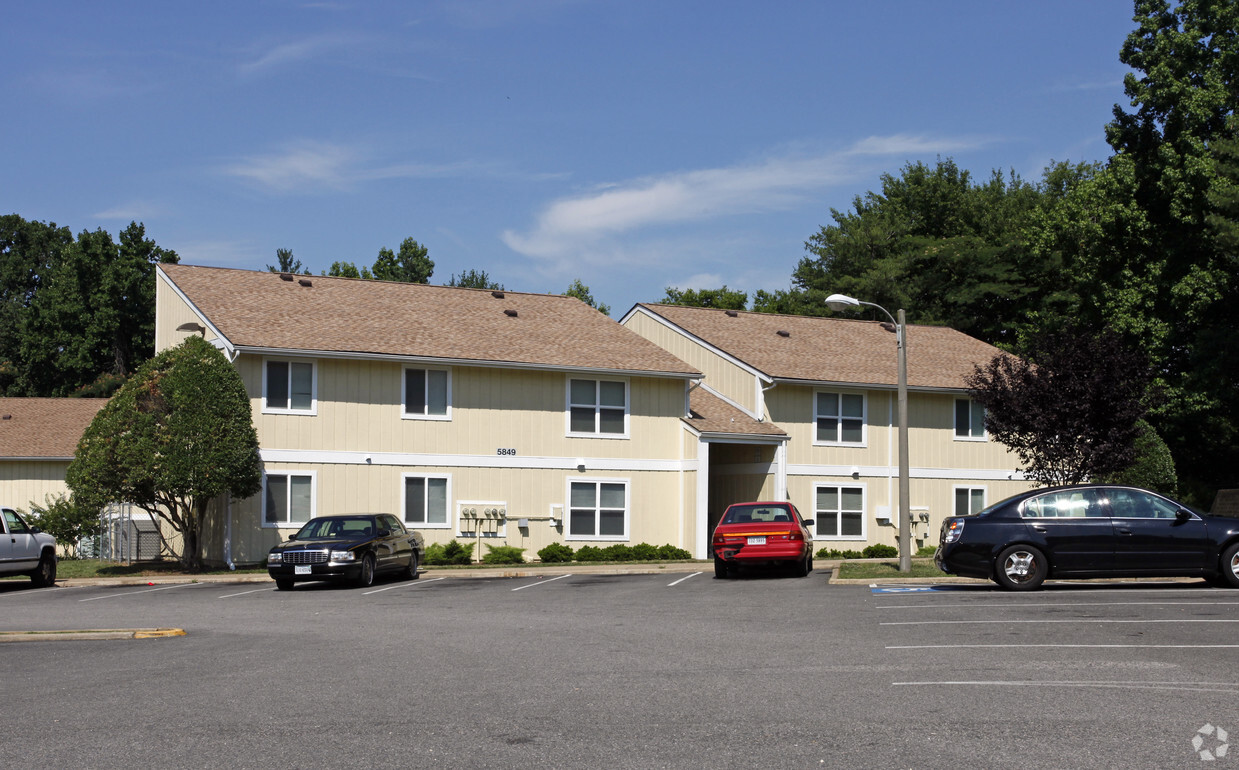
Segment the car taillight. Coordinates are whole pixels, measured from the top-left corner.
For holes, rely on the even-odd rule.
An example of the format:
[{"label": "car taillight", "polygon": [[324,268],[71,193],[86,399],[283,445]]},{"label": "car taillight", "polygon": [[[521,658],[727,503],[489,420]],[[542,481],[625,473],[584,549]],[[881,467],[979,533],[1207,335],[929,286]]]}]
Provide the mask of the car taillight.
[{"label": "car taillight", "polygon": [[961,519],[950,519],[945,524],[942,542],[946,544],[954,542],[958,540],[962,534],[965,525],[965,521]]},{"label": "car taillight", "polygon": [[803,541],[804,539],[803,533],[798,530],[794,530],[789,532],[787,536],[789,541]]}]

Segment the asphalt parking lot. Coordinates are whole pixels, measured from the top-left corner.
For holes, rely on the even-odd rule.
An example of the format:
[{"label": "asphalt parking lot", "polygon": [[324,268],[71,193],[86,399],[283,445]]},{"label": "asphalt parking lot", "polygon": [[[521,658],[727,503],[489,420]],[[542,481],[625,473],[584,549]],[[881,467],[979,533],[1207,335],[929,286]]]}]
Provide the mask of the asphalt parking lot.
[{"label": "asphalt parking lot", "polygon": [[1014,595],[980,583],[906,586],[830,585],[824,570],[801,579],[752,574],[737,580],[715,580],[710,573],[574,574],[465,580],[427,576],[357,589],[312,584],[277,593],[270,583],[211,582],[147,586],[0,587],[0,632],[100,628],[182,628],[185,636],[144,639],[27,642],[0,645],[6,725],[13,760],[37,767],[328,767],[361,762],[376,767],[960,767],[1202,767],[1239,766],[1239,752],[1229,755],[1229,734],[1239,735],[1239,593],[1188,582],[1050,584],[1045,591]]}]

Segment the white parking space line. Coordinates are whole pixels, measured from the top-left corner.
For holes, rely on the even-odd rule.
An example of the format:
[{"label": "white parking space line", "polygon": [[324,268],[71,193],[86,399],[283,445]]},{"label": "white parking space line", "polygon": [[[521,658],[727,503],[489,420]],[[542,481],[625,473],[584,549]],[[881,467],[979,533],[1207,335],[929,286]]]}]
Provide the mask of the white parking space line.
[{"label": "white parking space line", "polygon": [[565,578],[570,577],[570,573],[545,580],[540,580],[537,582],[531,583],[512,589],[512,591],[518,591],[527,588],[542,585]]},{"label": "white parking space line", "polygon": [[879,605],[874,609],[929,609],[952,608],[1004,608],[1009,609],[1029,607],[1072,607],[1095,606],[1164,606],[1168,604],[1172,604],[1177,607],[1188,606],[1232,606],[1239,607],[1239,600],[1227,602],[1187,602],[1175,599],[1162,602],[1152,601],[1130,602],[1067,602],[1063,603],[1051,602],[1025,603],[968,603],[946,604],[926,603],[911,605]]},{"label": "white parking space line", "polygon": [[444,580],[446,578],[438,578],[415,581],[410,581],[399,583],[383,588],[363,592],[363,595],[368,595],[404,587],[414,587]]},{"label": "white parking space line", "polygon": [[699,575],[704,574],[701,572],[697,572],[688,575],[672,582],[668,584],[668,587],[672,587],[677,585]]},{"label": "white parking space line", "polygon": [[880,622],[879,626],[938,625],[997,624],[1063,624],[1072,623],[1076,624],[1095,623],[1124,624],[1149,624],[1172,623],[1176,624],[1193,623],[1239,623],[1239,619],[1104,619],[1080,618],[1078,619],[1040,619],[1018,620],[989,620],[909,621]]},{"label": "white parking space line", "polygon": [[201,584],[182,583],[172,585],[146,589],[139,591],[135,591],[118,594],[113,594],[88,598],[79,600],[81,602],[93,601],[102,599],[117,598],[151,592],[180,588],[192,585],[199,585]]},{"label": "white parking space line", "polygon": [[1177,649],[1228,649],[1239,648],[1239,644],[1086,644],[1049,643],[1045,644],[934,644],[912,645],[886,645],[885,650],[943,649],[998,648],[1079,648],[1086,649],[1090,648]]},{"label": "white parking space line", "polygon": [[224,595],[217,597],[221,599],[228,598],[250,594],[260,592],[265,592],[274,591],[275,587],[263,587],[265,588],[254,589],[246,591]]},{"label": "white parking space line", "polygon": [[931,681],[893,682],[892,686],[911,687],[971,686],[988,687],[1056,687],[1155,690],[1169,690],[1191,692],[1239,693],[1239,684],[1223,683],[1112,681],[1075,681],[1071,680],[1053,681],[1020,680],[1006,681],[966,681]]}]

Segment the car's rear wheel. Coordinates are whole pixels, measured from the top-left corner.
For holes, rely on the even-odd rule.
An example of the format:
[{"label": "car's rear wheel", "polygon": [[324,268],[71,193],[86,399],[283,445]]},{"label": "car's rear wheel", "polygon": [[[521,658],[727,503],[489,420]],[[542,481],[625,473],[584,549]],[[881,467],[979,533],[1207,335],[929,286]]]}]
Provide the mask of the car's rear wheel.
[{"label": "car's rear wheel", "polygon": [[57,570],[57,564],[55,558],[49,552],[44,552],[35,571],[30,574],[32,585],[37,588],[50,586],[54,584]]},{"label": "car's rear wheel", "polygon": [[729,567],[725,561],[716,555],[714,558],[714,565],[715,577],[718,579],[725,579],[730,577],[731,571]]},{"label": "car's rear wheel", "polygon": [[811,570],[811,556],[805,556],[804,558],[794,563],[792,567],[792,575],[796,577],[804,577],[808,576]]},{"label": "car's rear wheel", "polygon": [[1044,555],[1037,549],[1029,546],[1018,545],[1007,548],[1000,553],[997,560],[994,579],[999,585],[1009,590],[1033,590],[1040,586],[1046,577],[1048,569]]},{"label": "car's rear wheel", "polygon": [[1221,570],[1220,577],[1224,584],[1230,587],[1239,588],[1239,543],[1234,543],[1223,551],[1220,564]]},{"label": "car's rear wheel", "polygon": [[419,575],[418,571],[419,561],[417,552],[413,551],[410,556],[409,564],[402,575],[407,579],[417,579]]},{"label": "car's rear wheel", "polygon": [[295,580],[284,578],[277,578],[275,581],[277,590],[284,591],[289,591],[293,590],[295,584]]},{"label": "car's rear wheel", "polygon": [[357,581],[358,587],[367,587],[373,584],[375,576],[375,565],[374,556],[370,554],[366,554],[362,559],[361,568]]}]

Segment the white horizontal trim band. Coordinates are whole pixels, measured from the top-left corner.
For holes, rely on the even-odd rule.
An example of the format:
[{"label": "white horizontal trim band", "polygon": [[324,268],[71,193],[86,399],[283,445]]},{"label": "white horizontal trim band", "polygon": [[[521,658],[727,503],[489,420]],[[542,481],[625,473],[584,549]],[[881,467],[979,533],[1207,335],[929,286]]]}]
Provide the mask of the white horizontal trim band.
[{"label": "white horizontal trim band", "polygon": [[[921,468],[909,468],[909,478],[947,480],[979,480],[986,481],[1025,480],[1024,474],[1019,471],[1000,469]],[[787,476],[828,476],[851,477],[854,468],[858,469],[860,478],[885,478],[898,476],[898,468],[894,466],[809,465],[805,464],[787,464]]]},{"label": "white horizontal trim band", "polygon": [[[385,453],[371,452],[262,449],[260,454],[264,463],[333,464],[413,467],[496,468],[578,470],[578,458],[564,457],[465,455],[448,455],[413,453]],[[655,471],[670,472],[696,470],[698,464],[696,460],[660,460],[617,458],[587,458],[582,458],[587,471]]]}]

